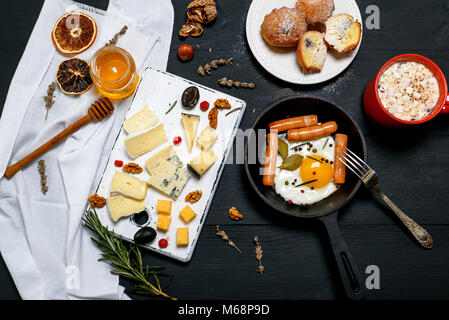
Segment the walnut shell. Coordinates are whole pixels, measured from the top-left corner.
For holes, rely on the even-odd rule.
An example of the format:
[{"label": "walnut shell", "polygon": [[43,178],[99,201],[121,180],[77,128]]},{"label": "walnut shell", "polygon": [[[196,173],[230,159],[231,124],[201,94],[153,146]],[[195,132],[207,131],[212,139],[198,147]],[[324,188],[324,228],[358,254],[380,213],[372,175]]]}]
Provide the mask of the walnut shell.
[{"label": "walnut shell", "polygon": [[213,21],[217,16],[217,12],[216,3],[212,0],[195,0],[190,3],[187,7],[187,15],[190,20],[195,21],[201,23],[209,23]]},{"label": "walnut shell", "polygon": [[191,21],[193,20],[188,19],[184,25],[180,28],[179,35],[183,37],[194,36],[194,37],[199,36],[203,33],[204,30],[202,26],[199,22]]}]

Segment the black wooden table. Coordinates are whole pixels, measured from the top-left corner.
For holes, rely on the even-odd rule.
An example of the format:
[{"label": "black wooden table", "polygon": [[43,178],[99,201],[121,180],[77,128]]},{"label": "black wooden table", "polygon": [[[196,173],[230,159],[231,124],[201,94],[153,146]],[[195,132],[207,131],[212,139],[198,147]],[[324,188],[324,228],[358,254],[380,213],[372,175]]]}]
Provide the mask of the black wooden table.
[{"label": "black wooden table", "polygon": [[[370,290],[367,299],[449,299],[449,208],[447,194],[449,187],[449,116],[439,116],[429,124],[418,128],[393,131],[382,129],[369,123],[362,110],[362,93],[367,83],[385,61],[398,54],[415,53],[427,56],[438,64],[445,74],[449,76],[449,2],[439,0],[382,0],[357,0],[364,19],[366,6],[374,4],[380,8],[380,30],[365,30],[360,51],[351,66],[336,78],[325,83],[309,86],[296,86],[281,81],[267,73],[257,62],[250,52],[245,35],[246,16],[251,0],[218,0],[219,18],[198,38],[180,39],[176,33],[185,21],[185,7],[189,0],[174,0],[175,22],[168,67],[168,71],[211,87],[223,90],[216,81],[223,76],[238,80],[255,82],[257,86],[255,90],[235,89],[223,89],[233,95],[249,103],[241,127],[247,129],[270,102],[274,93],[286,86],[299,93],[310,94],[331,100],[344,107],[360,125],[366,137],[370,164],[378,171],[384,191],[432,234],[436,246],[431,250],[424,250],[413,240],[386,206],[372,193],[363,189],[340,214],[340,225],[351,251],[362,270],[371,264],[380,268],[380,290]],[[178,263],[149,252],[144,254],[145,263],[166,266],[166,272],[174,276],[169,292],[183,299],[340,299],[344,296],[328,241],[322,227],[317,223],[285,219],[263,205],[251,190],[242,165],[228,165],[225,169],[193,258],[189,264]],[[3,1],[0,16],[0,60],[2,64],[2,76],[0,80],[0,106],[4,102],[9,84],[39,13],[42,1]],[[217,58],[225,58],[234,57],[234,66],[218,69],[212,76],[200,77],[196,72],[197,66]],[[15,299],[19,297],[5,265],[0,261],[0,299]],[[252,239],[257,234],[263,243],[265,272],[262,276],[257,273]],[[240,255],[216,237],[214,228],[219,223],[244,252]],[[182,42],[196,45],[194,61],[182,63],[177,57],[177,48]],[[245,215],[245,219],[236,223],[227,218],[227,210],[234,205]],[[104,9],[108,1],[82,1]]]}]

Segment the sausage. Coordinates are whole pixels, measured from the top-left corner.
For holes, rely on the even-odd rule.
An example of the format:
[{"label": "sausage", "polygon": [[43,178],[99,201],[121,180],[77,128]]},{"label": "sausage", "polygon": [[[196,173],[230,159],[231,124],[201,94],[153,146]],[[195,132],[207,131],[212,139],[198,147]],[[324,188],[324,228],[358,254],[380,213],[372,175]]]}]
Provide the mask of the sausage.
[{"label": "sausage", "polygon": [[287,136],[289,141],[304,141],[316,139],[331,135],[338,130],[337,122],[331,121],[323,124],[305,128],[288,130]]},{"label": "sausage", "polygon": [[291,118],[289,118],[273,122],[269,124],[269,128],[271,132],[272,131],[276,130],[279,132],[287,131],[287,130],[313,126],[317,125],[318,121],[318,117],[315,115],[308,115],[304,116],[297,117]]},{"label": "sausage", "polygon": [[347,135],[341,134],[336,134],[335,137],[335,153],[334,174],[334,183],[339,184],[343,184],[345,183],[346,173],[346,167],[344,163],[339,160],[338,161],[337,155],[342,152],[346,152],[348,139]]},{"label": "sausage", "polygon": [[267,141],[268,139],[267,145],[265,162],[263,180],[263,184],[266,186],[274,186],[274,179],[276,168],[277,163],[278,147],[278,135],[275,133],[269,133],[267,136]]}]

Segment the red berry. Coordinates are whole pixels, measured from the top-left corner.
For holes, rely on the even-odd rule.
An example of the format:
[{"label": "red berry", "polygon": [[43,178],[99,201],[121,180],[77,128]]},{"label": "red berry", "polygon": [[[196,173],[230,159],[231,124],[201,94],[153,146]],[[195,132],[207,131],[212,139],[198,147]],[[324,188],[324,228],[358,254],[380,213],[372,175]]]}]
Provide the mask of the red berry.
[{"label": "red berry", "polygon": [[167,248],[168,244],[168,240],[166,239],[160,239],[158,243],[160,248],[163,248],[161,249]]},{"label": "red berry", "polygon": [[288,204],[292,204],[292,200],[288,200]]},{"label": "red berry", "polygon": [[122,167],[124,163],[122,163],[124,162],[120,160],[116,160],[114,163],[116,167]]},{"label": "red berry", "polygon": [[203,101],[202,103],[201,101],[200,108],[201,110],[205,112],[206,111],[209,109],[210,105],[207,101]]},{"label": "red berry", "polygon": [[173,139],[173,143],[176,145],[180,144],[182,142],[182,138],[179,136],[178,136]]}]

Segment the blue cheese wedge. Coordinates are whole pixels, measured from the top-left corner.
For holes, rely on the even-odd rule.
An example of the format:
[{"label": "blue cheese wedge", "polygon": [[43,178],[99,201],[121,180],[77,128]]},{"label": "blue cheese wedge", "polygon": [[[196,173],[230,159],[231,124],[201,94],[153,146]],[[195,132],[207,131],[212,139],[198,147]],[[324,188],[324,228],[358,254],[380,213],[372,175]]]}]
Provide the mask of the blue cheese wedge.
[{"label": "blue cheese wedge", "polygon": [[207,150],[209,151],[204,151],[194,158],[191,161],[188,165],[188,168],[199,178],[201,178],[212,166],[218,159],[218,158],[212,150]]},{"label": "blue cheese wedge", "polygon": [[202,150],[207,150],[211,149],[213,145],[214,145],[218,138],[218,136],[213,129],[208,126],[202,132],[197,138],[196,140],[198,145],[200,146]]},{"label": "blue cheese wedge", "polygon": [[123,126],[125,130],[128,134],[132,134],[144,131],[150,128],[156,124],[159,120],[155,113],[148,108],[146,105],[143,109],[124,121]]},{"label": "blue cheese wedge", "polygon": [[163,125],[162,124],[142,134],[129,138],[125,140],[125,146],[128,153],[131,158],[135,158],[141,155],[151,151],[164,143],[168,141],[165,132]]},{"label": "blue cheese wedge", "polygon": [[178,165],[178,166],[182,167],[183,165],[172,146],[168,146],[153,156],[149,158],[146,162],[146,167],[150,174],[154,175],[157,168],[161,163],[162,161],[166,160],[171,161]]},{"label": "blue cheese wedge", "polygon": [[182,114],[182,121],[185,133],[189,152],[193,151],[192,150],[195,139],[200,121],[200,116],[183,113]]},{"label": "blue cheese wedge", "polygon": [[121,195],[135,199],[141,200],[145,198],[147,191],[148,187],[147,182],[122,172],[116,171],[114,175],[112,180],[110,189],[111,195]]},{"label": "blue cheese wedge", "polygon": [[190,178],[189,174],[185,168],[181,167],[172,161],[164,160],[160,164],[151,176],[149,181],[149,185],[150,185],[162,193],[176,200],[179,196]]},{"label": "blue cheese wedge", "polygon": [[146,206],[144,200],[139,200],[126,197],[122,196],[116,196],[118,197],[107,198],[107,208],[110,216],[113,221],[116,222],[121,218],[130,216],[133,214],[141,212],[145,210]]}]

